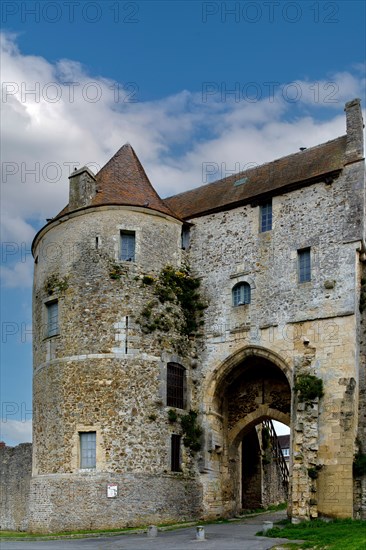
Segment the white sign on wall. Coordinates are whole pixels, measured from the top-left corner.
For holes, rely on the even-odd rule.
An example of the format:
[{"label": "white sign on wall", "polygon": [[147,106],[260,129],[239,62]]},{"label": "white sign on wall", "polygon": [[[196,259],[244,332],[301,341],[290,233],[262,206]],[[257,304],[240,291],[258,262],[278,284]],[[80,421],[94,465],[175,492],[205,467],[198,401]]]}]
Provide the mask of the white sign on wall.
[{"label": "white sign on wall", "polygon": [[118,485],[116,484],[108,484],[107,487],[107,497],[109,498],[113,498],[117,497],[118,491]]}]

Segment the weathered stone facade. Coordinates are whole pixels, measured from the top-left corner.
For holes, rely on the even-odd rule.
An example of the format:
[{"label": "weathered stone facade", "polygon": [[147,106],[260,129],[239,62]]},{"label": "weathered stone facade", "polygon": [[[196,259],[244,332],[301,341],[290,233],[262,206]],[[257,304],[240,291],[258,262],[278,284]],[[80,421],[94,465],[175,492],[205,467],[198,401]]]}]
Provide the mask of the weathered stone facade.
[{"label": "weathered stone facade", "polygon": [[[245,508],[245,459],[242,451],[257,424],[270,417],[291,426],[291,443],[289,512],[294,519],[323,516],[340,517],[366,517],[365,476],[353,480],[353,461],[359,437],[366,451],[365,338],[361,325],[362,269],[365,259],[365,197],[362,118],[358,99],[346,105],[347,136],[196,190],[162,201],[154,192],[132,149],[127,144],[96,176],[83,169],[71,176],[70,205],[36,235],[34,242],[34,447],[29,526],[32,531],[113,527],[197,517],[231,516]],[[184,404],[179,408],[167,404],[167,367],[170,363],[184,366]],[[200,450],[189,444],[179,418],[191,409],[197,411],[202,434]],[[96,433],[96,467],[80,467],[80,433]],[[310,375],[322,380],[324,395],[304,400],[294,386],[301,377]],[[308,249],[311,266],[311,280],[299,283],[299,254]],[[132,262],[121,259],[121,237],[132,233],[135,247]],[[233,304],[233,288],[241,282],[250,286],[250,303]],[[194,289],[198,277],[201,283],[195,309],[179,285],[179,277]],[[270,198],[273,221],[269,230],[260,231],[261,207]],[[58,330],[49,335],[48,306],[58,301]],[[179,472],[174,469],[172,434],[182,435]],[[172,276],[162,294],[161,272],[170,265]],[[187,318],[196,316],[205,322],[188,332]],[[117,496],[108,497],[108,484],[117,485]],[[188,279],[187,262],[195,279]]]},{"label": "weathered stone facade", "polygon": [[5,445],[0,445],[0,529],[4,530],[25,531],[28,527],[28,519],[29,501],[30,483],[32,472],[32,444],[28,443],[24,443],[14,447],[9,447]]}]

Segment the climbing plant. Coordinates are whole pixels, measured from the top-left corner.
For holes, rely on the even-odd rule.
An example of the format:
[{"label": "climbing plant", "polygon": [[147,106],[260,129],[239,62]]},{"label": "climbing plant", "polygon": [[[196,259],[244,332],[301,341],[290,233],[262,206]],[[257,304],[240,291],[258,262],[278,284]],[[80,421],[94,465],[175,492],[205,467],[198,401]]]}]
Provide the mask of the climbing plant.
[{"label": "climbing plant", "polygon": [[198,415],[196,411],[190,410],[187,414],[180,417],[180,423],[182,428],[183,438],[183,442],[185,446],[189,448],[194,452],[201,450],[201,442],[202,428],[198,425],[197,420]]},{"label": "climbing plant", "polygon": [[207,306],[201,297],[199,292],[200,282],[199,278],[192,276],[187,266],[176,269],[171,266],[164,267],[156,278],[150,275],[144,275],[142,278],[142,284],[152,287],[156,299],[149,302],[142,310],[137,320],[146,334],[157,330],[168,332],[174,327],[182,336],[196,336],[203,323],[203,311]]}]

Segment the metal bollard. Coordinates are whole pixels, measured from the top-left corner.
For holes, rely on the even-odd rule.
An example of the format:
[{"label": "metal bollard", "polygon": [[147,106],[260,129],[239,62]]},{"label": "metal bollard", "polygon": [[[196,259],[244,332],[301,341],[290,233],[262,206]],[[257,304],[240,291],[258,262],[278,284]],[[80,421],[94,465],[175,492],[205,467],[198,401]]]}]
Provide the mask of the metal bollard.
[{"label": "metal bollard", "polygon": [[197,526],[196,529],[196,540],[201,541],[207,540],[205,538],[205,531],[203,526]]},{"label": "metal bollard", "polygon": [[147,535],[149,538],[153,538],[157,537],[158,531],[158,530],[157,526],[153,525],[150,525],[148,528]]}]

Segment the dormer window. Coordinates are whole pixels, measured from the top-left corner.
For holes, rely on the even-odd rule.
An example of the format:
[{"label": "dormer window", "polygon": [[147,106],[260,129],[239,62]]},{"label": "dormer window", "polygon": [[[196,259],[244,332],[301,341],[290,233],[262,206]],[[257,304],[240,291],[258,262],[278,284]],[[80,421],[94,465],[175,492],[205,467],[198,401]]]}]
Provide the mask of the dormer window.
[{"label": "dormer window", "polygon": [[248,304],[251,302],[251,289],[250,285],[246,282],[240,282],[233,287],[232,292],[232,296],[233,306],[238,306]]}]

